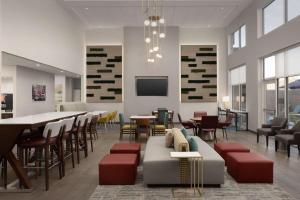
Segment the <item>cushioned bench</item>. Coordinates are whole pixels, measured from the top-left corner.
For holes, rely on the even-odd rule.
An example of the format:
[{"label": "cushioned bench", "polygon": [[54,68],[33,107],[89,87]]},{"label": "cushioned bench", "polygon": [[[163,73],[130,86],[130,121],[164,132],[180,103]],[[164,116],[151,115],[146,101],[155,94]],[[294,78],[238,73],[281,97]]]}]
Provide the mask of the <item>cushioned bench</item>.
[{"label": "cushioned bench", "polygon": [[218,143],[214,144],[214,148],[217,153],[225,160],[225,164],[227,167],[227,153],[232,152],[250,152],[250,149],[247,147],[241,144],[232,142],[225,142],[223,143]]},{"label": "cushioned bench", "polygon": [[137,165],[139,165],[140,161],[140,157],[141,145],[137,143],[115,143],[110,150],[110,153],[113,154],[136,154],[137,156]]},{"label": "cushioned bench", "polygon": [[230,175],[238,182],[243,183],[273,183],[273,161],[259,154],[255,153],[245,153],[235,152],[231,152],[227,154],[227,170]]},{"label": "cushioned bench", "polygon": [[136,177],[137,173],[137,155],[135,154],[109,154],[104,157],[99,163],[99,184],[102,185],[131,185],[135,184]]}]

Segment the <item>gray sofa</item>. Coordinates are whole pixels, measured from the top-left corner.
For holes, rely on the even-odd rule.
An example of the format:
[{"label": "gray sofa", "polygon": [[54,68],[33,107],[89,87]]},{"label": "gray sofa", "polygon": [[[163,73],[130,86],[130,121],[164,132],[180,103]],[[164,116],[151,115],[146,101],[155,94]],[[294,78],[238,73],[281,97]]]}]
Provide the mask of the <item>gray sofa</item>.
[{"label": "gray sofa", "polygon": [[[144,183],[147,185],[175,185],[180,184],[180,175],[179,160],[170,157],[170,152],[174,151],[174,149],[165,147],[165,136],[151,136],[146,145],[145,153],[143,163],[143,171]],[[212,148],[205,142],[196,136],[192,136],[196,141],[198,145],[198,150],[204,158],[203,168],[203,184],[210,185],[219,186],[224,183],[224,171],[225,163],[222,157]]]}]

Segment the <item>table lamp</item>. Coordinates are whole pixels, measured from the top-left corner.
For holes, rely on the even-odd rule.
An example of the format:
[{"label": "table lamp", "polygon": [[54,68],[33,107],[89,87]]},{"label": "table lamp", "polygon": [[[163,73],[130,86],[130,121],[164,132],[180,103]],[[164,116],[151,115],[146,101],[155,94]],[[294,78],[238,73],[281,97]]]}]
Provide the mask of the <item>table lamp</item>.
[{"label": "table lamp", "polygon": [[223,104],[225,109],[228,109],[229,107],[230,97],[228,96],[223,96],[222,99]]}]

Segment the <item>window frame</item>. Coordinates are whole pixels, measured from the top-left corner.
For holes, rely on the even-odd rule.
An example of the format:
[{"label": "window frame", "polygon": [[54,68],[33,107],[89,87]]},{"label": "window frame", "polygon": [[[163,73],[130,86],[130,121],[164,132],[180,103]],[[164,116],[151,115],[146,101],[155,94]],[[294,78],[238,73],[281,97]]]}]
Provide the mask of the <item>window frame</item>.
[{"label": "window frame", "polygon": [[[234,32],[230,34],[231,36],[231,48],[232,52],[234,52],[247,46],[247,28],[246,24],[244,24],[240,26],[236,29],[235,30]],[[236,32],[238,32],[238,38],[239,36],[238,41],[239,43],[237,48],[235,48],[233,47],[235,39],[235,37],[234,37]],[[242,27],[245,27],[245,46],[242,46]]]}]

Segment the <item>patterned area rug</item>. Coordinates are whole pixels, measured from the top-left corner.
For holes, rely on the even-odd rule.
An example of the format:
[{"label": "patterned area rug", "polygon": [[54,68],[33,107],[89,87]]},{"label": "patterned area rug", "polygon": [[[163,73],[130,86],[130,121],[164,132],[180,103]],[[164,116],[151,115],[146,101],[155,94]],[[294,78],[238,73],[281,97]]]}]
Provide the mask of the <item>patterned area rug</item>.
[{"label": "patterned area rug", "polygon": [[[275,184],[239,184],[226,173],[225,174],[225,184],[220,188],[204,188],[204,193],[201,197],[193,198],[189,198],[187,199],[223,200],[296,200],[286,192],[280,188]],[[138,177],[135,185],[109,186],[97,186],[93,194],[91,195],[90,200],[172,200],[185,199],[183,198],[173,198],[172,191],[172,187],[161,187],[157,188],[153,187],[148,187],[143,185],[142,169],[140,167],[138,173]],[[176,192],[176,196],[183,196]],[[184,189],[181,190],[185,191]]]}]

